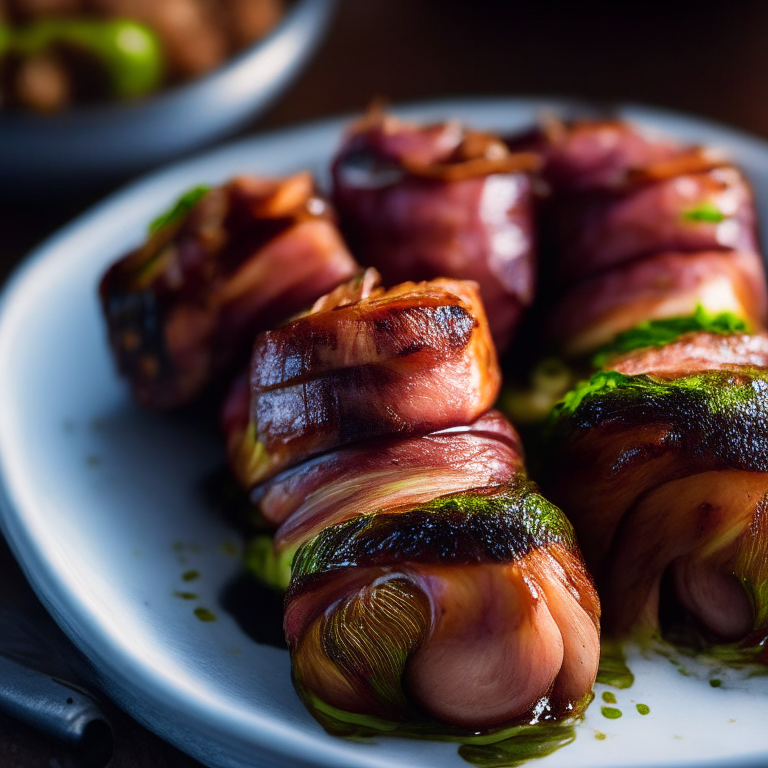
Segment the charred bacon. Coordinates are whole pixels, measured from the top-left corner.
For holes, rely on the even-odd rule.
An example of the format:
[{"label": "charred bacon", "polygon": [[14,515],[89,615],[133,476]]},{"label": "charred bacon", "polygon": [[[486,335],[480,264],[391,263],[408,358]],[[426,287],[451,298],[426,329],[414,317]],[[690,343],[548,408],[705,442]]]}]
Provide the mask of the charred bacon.
[{"label": "charred bacon", "polygon": [[315,194],[310,174],[300,174],[280,181],[241,177],[217,188],[198,187],[183,197],[173,210],[153,223],[148,241],[109,268],[101,281],[100,294],[111,344],[120,372],[128,379],[139,402],[162,410],[189,404],[212,384],[246,363],[256,333],[292,315],[353,275],[357,267],[336,229],[327,204]]}]

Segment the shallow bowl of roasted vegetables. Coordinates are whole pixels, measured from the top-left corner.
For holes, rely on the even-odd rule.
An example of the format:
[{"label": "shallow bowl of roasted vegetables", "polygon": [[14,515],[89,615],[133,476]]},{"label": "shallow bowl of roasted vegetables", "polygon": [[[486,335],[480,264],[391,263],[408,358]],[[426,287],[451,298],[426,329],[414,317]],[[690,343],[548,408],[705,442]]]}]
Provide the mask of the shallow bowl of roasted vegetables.
[{"label": "shallow bowl of roasted vegetables", "polygon": [[0,189],[5,194],[33,193],[38,196],[103,184],[153,166],[235,131],[267,107],[297,75],[319,44],[332,15],[336,0],[54,0],[48,4],[28,0],[1,0],[0,5],[0,165],[3,169]]},{"label": "shallow bowl of roasted vegetables", "polygon": [[390,768],[511,767],[535,760],[550,768],[765,765],[768,756],[768,345],[768,291],[759,225],[768,215],[768,146],[758,140],[698,119],[634,106],[596,112],[564,103],[508,99],[439,103],[364,114],[241,141],[149,176],[111,197],[42,246],[11,279],[0,304],[0,523],[41,600],[94,667],[94,683],[148,727],[207,765]]}]

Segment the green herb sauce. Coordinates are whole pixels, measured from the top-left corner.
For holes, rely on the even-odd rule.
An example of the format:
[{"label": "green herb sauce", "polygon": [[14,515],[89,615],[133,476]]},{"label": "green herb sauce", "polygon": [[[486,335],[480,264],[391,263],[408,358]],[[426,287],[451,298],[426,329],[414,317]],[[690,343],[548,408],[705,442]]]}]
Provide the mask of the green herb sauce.
[{"label": "green herb sauce", "polygon": [[150,223],[148,229],[149,233],[153,234],[167,225],[176,223],[185,217],[194,206],[210,191],[210,187],[206,185],[198,185],[181,195],[171,208],[161,214]]},{"label": "green herb sauce", "polygon": [[602,698],[604,702],[612,704],[616,704],[617,700],[615,694],[609,691],[606,691],[602,693]]},{"label": "green herb sauce", "polygon": [[693,208],[688,210],[683,213],[683,219],[690,222],[695,222],[718,223],[725,220],[726,216],[719,210],[715,204],[710,201],[706,201]]},{"label": "green herb sauce", "polygon": [[546,723],[539,723],[534,725],[519,726],[514,734],[499,741],[487,744],[469,743],[459,747],[458,754],[468,762],[481,768],[513,768],[521,765],[529,760],[544,757],[573,742],[577,736],[573,725]]},{"label": "green herb sauce", "polygon": [[182,580],[186,582],[194,581],[199,578],[200,574],[197,570],[188,570],[182,574]]},{"label": "green herb sauce", "polygon": [[592,364],[598,368],[602,367],[613,354],[624,353],[647,347],[662,347],[674,342],[683,334],[693,332],[707,332],[720,334],[749,333],[750,329],[746,322],[732,312],[710,313],[700,303],[693,315],[648,321],[641,323],[634,328],[620,334],[610,343],[604,347],[593,357]]},{"label": "green herb sauce", "polygon": [[617,719],[622,716],[622,712],[616,708],[605,706],[601,706],[601,714],[605,717],[609,719]]},{"label": "green herb sauce", "polygon": [[370,716],[354,714],[335,708],[319,699],[297,685],[299,695],[321,724],[332,735],[358,740],[384,735],[460,743],[459,755],[468,762],[482,768],[514,768],[532,759],[544,757],[573,742],[576,737],[575,727],[583,718],[577,717],[558,722],[546,721],[509,727],[494,733],[463,735],[459,733],[451,733],[448,727],[444,733],[436,732],[434,723],[420,721],[415,718],[405,722],[393,722]]},{"label": "green herb sauce", "polygon": [[645,716],[650,713],[650,708],[645,704],[640,703],[635,706],[637,710],[640,715]]},{"label": "green herb sauce", "polygon": [[216,620],[216,616],[209,610],[207,608],[199,607],[194,610],[194,614],[200,621],[205,622],[212,622]]},{"label": "green herb sauce", "polygon": [[[596,682],[612,686],[619,689],[629,689],[634,682],[634,676],[627,666],[624,654],[619,644],[607,641],[603,641],[601,645],[601,654]],[[604,697],[604,701],[610,701]]]}]

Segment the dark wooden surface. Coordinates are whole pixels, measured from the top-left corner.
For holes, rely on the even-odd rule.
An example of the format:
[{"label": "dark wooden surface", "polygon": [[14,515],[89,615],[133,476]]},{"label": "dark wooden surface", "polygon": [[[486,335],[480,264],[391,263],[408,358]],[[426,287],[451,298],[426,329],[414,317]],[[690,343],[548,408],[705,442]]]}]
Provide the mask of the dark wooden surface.
[{"label": "dark wooden surface", "polygon": [[[557,95],[581,97],[601,103],[636,101],[702,114],[768,138],[768,44],[768,4],[763,0],[673,2],[656,0],[632,3],[582,1],[559,8],[557,3],[474,0],[341,0],[339,15],[324,48],[305,73],[253,130],[273,129],[299,121],[361,109],[377,95],[397,102],[457,95]],[[0,541],[0,653],[12,648],[43,668],[79,680],[83,663],[37,602],[6,547]],[[0,280],[31,248],[95,201],[94,194],[60,200],[0,201]],[[115,768],[145,768],[198,765],[158,740],[106,702],[116,733]],[[55,746],[23,727],[0,717],[0,765],[4,768],[55,768],[63,764]]]}]

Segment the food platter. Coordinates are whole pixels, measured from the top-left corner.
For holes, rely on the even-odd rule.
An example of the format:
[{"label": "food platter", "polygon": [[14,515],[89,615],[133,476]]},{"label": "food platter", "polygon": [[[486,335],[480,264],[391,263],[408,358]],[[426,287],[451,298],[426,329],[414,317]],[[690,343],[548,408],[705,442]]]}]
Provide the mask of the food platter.
[{"label": "food platter", "polygon": [[[138,409],[114,371],[99,313],[96,283],[110,262],[140,241],[148,223],[186,189],[200,183],[217,183],[242,172],[277,176],[309,167],[322,180],[346,120],[334,120],[234,143],[155,174],[114,195],[43,245],[8,283],[0,310],[0,447],[3,531],[33,586],[53,616],[94,665],[99,685],[125,709],[161,736],[210,766],[466,766],[453,743],[383,738],[364,743],[333,739],[313,720],[293,691],[287,651],[254,642],[222,604],[222,595],[238,573],[239,536],[209,507],[200,486],[223,462],[220,436],[203,421],[181,415],[158,418]],[[544,766],[613,766],[756,765],[768,762],[768,739],[762,706],[768,698],[768,678],[687,657],[666,648],[630,648],[626,652],[636,682],[629,688],[596,687],[596,697],[571,744],[541,761]],[[734,131],[688,117],[636,107],[622,107],[618,113],[684,140],[709,143],[731,154],[753,181],[762,218],[768,217],[768,145]],[[576,106],[549,101],[509,99],[433,103],[397,111],[419,119],[459,118],[481,128],[509,131],[529,125],[544,112],[570,113]],[[620,717],[605,717],[601,695],[612,691]]]}]

